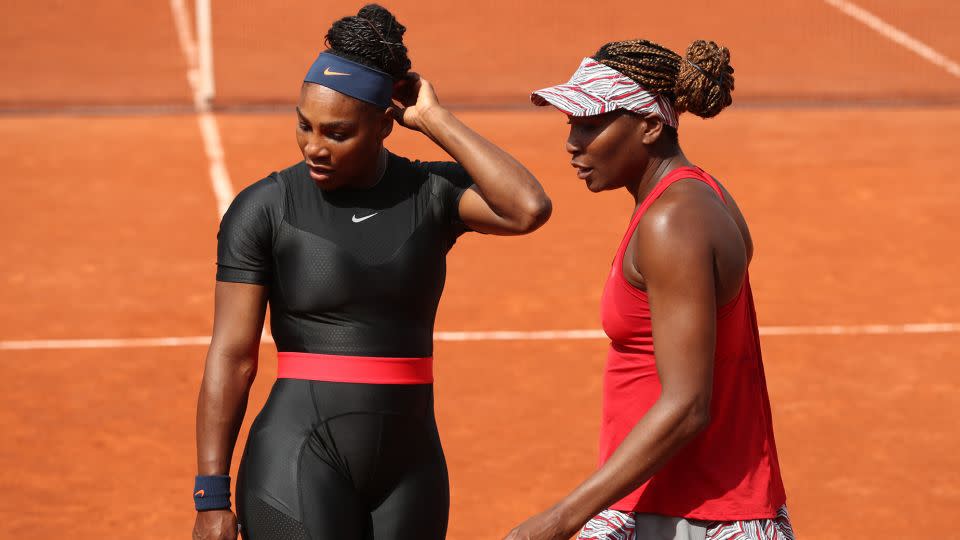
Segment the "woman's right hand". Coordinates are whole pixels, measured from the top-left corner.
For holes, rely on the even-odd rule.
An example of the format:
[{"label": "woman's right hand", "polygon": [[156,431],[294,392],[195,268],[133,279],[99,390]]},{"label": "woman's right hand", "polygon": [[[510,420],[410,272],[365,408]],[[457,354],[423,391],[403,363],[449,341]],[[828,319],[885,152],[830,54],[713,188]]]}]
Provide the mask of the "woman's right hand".
[{"label": "woman's right hand", "polygon": [[238,520],[235,514],[230,510],[225,509],[221,510],[198,511],[192,536],[193,540],[236,540],[238,536]]}]

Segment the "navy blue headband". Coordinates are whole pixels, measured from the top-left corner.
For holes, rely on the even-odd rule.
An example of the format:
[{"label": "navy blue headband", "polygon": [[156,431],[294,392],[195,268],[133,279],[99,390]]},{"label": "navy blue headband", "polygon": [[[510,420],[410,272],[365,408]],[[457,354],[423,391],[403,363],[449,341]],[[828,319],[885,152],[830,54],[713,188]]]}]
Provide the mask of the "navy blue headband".
[{"label": "navy blue headband", "polygon": [[323,52],[318,57],[309,70],[304,81],[324,86],[346,95],[382,108],[390,107],[393,91],[393,78],[389,75],[380,71],[343,58],[327,52]]}]

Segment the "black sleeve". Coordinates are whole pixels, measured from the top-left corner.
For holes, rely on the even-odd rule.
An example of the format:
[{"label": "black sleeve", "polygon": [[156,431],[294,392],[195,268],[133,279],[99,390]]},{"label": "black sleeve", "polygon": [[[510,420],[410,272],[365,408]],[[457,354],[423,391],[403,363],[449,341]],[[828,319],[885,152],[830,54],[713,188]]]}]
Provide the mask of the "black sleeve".
[{"label": "black sleeve", "polygon": [[454,162],[429,162],[423,164],[431,176],[433,194],[439,205],[439,214],[443,222],[451,227],[452,231],[456,237],[470,229],[460,220],[459,210],[459,203],[462,196],[474,183],[472,179],[461,164]]},{"label": "black sleeve", "polygon": [[280,184],[274,176],[270,176],[248,187],[239,193],[231,204],[221,221],[218,234],[217,265],[216,280],[221,281],[265,285],[269,283],[272,272],[272,249],[275,229],[282,202]]}]

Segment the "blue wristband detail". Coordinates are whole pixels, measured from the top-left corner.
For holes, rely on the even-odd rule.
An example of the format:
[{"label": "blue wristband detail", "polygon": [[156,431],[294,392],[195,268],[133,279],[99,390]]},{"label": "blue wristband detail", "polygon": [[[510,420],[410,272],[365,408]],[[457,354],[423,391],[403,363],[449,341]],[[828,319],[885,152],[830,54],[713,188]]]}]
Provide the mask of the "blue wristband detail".
[{"label": "blue wristband detail", "polygon": [[224,475],[212,475],[210,476],[196,476],[194,491],[194,496],[195,506],[197,511],[220,509],[231,509],[230,494],[230,476]]}]

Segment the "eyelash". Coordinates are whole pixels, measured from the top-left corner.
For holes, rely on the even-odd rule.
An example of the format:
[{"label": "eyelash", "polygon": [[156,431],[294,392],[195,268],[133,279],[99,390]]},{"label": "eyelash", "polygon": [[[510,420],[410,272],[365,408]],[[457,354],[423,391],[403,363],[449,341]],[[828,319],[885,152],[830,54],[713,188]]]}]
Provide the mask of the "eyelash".
[{"label": "eyelash", "polygon": [[[328,138],[337,142],[341,142],[347,139],[349,137],[343,133],[334,132],[327,134]],[[297,125],[302,132],[308,132],[312,131],[312,127],[310,125],[303,122],[301,122]]]}]

